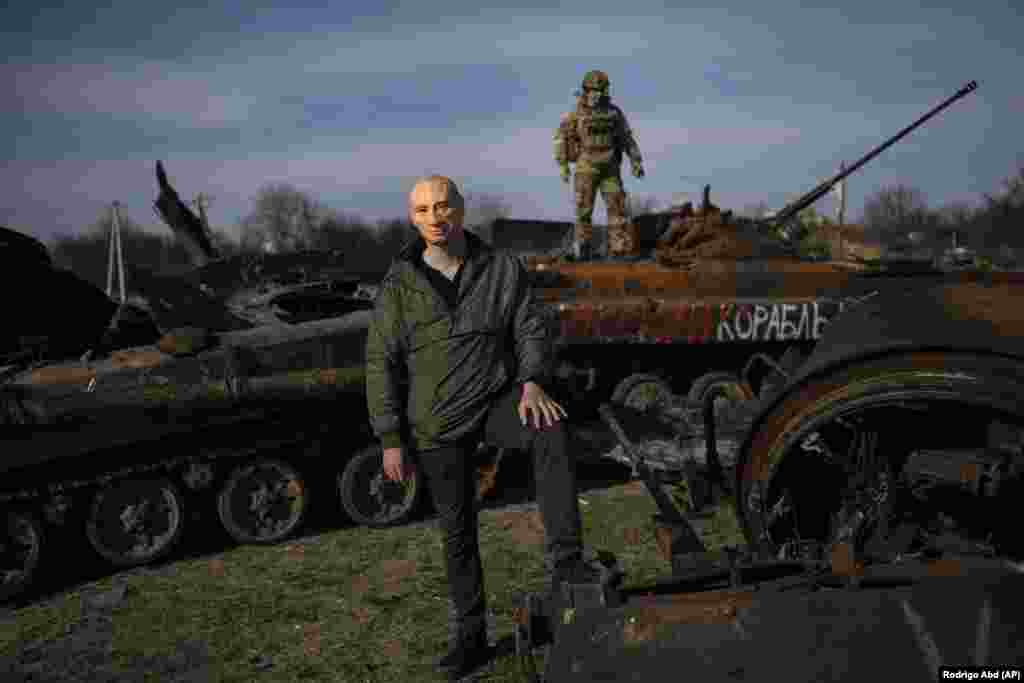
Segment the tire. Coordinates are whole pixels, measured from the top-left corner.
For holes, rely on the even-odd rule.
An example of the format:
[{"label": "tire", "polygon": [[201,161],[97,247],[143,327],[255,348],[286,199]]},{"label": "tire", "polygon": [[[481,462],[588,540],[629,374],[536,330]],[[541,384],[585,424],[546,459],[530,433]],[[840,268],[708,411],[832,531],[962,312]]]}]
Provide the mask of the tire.
[{"label": "tire", "polygon": [[642,412],[646,412],[657,406],[663,408],[667,408],[673,396],[672,390],[665,378],[649,373],[637,373],[628,376],[617,384],[612,394],[612,401],[620,405],[635,409]]},{"label": "tire", "polygon": [[421,468],[416,468],[414,477],[409,481],[400,483],[387,481],[383,476],[382,449],[378,446],[370,446],[356,453],[348,462],[338,478],[338,487],[342,505],[347,515],[356,523],[375,528],[380,528],[398,525],[410,520],[420,506],[425,488],[425,480]]},{"label": "tire", "polygon": [[[763,401],[767,401],[785,386],[789,379],[779,375],[779,373],[770,369],[768,374],[762,379],[758,397]],[[795,346],[790,346],[778,359],[778,365],[792,377],[806,360],[808,355],[803,353]]]},{"label": "tire", "polygon": [[[688,402],[693,406],[698,401],[702,407],[705,397],[709,391],[715,388],[724,388],[727,395],[715,397],[714,406],[716,422],[720,421],[730,406],[748,400],[750,395],[734,373],[716,371],[707,373],[697,378],[691,385],[687,395]],[[703,408],[692,407],[689,416],[694,423],[703,423]]]},{"label": "tire", "polygon": [[[855,363],[836,363],[818,376],[806,378],[798,387],[792,387],[783,400],[756,419],[740,450],[735,482],[737,517],[748,542],[761,545],[771,555],[786,538],[771,538],[769,515],[794,471],[801,473],[793,480],[818,495],[821,490],[819,475],[805,476],[800,445],[809,434],[842,420],[849,422],[858,416],[881,410],[926,406],[970,406],[971,410],[986,410],[1013,423],[1023,421],[1024,367],[1020,360],[985,354],[901,350]],[[889,428],[879,430],[882,439],[890,439],[885,457],[898,461],[900,456],[918,448],[942,447],[930,440],[943,435],[941,427],[928,434],[908,427],[898,416],[878,423]]]},{"label": "tire", "polygon": [[185,502],[180,490],[169,478],[131,479],[112,482],[95,494],[86,523],[86,535],[93,549],[103,558],[117,567],[131,567],[150,563],[168,554],[182,534],[186,517]]},{"label": "tire", "polygon": [[[310,507],[310,491],[303,478],[293,466],[280,459],[258,458],[235,468],[218,493],[217,504],[218,514],[224,528],[231,537],[240,543],[247,544],[267,545],[277,543],[287,538],[297,531],[305,520]],[[274,514],[275,519],[269,520],[270,514]]]},{"label": "tire", "polygon": [[728,372],[709,372],[697,378],[691,385],[688,391],[687,398],[691,401],[702,401],[705,396],[710,389],[717,386],[724,386],[733,400],[744,400],[745,396],[745,391],[736,375]]},{"label": "tire", "polygon": [[16,597],[25,591],[32,583],[38,571],[44,542],[43,529],[39,520],[33,513],[12,510],[3,513],[4,526],[0,533],[0,547],[4,548],[0,570],[0,604]]}]

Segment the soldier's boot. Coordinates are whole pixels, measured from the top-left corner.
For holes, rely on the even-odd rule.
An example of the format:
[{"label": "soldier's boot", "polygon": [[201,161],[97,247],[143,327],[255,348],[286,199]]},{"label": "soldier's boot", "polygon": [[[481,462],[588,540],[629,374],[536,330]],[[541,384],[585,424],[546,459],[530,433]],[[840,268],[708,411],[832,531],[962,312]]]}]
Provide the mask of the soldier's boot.
[{"label": "soldier's boot", "polygon": [[611,260],[623,262],[635,261],[640,259],[637,230],[635,225],[631,221],[618,226],[609,226],[609,255]]},{"label": "soldier's boot", "polygon": [[458,622],[455,626],[448,652],[436,661],[436,669],[452,681],[460,680],[488,663],[492,654],[488,641],[485,617],[471,617]]},{"label": "soldier's boot", "polygon": [[[557,562],[554,566],[546,586],[540,596],[541,621],[543,625],[538,633],[539,641],[548,642],[553,639],[558,629],[557,623],[564,608],[579,606],[574,602],[578,598],[589,599],[593,597],[595,588],[605,585],[613,577],[599,566],[593,558],[587,557],[584,552]],[[585,590],[583,596],[574,592],[579,589]]]},{"label": "soldier's boot", "polygon": [[555,563],[553,574],[551,578],[552,587],[553,591],[560,591],[563,584],[584,584],[597,583],[603,575],[593,562],[589,562],[581,553]]},{"label": "soldier's boot", "polygon": [[588,222],[577,221],[574,227],[573,240],[569,256],[572,261],[587,261],[593,259],[593,226]]},{"label": "soldier's boot", "polygon": [[593,259],[592,241],[588,240],[575,240],[573,244],[572,253],[572,257],[574,261],[579,262],[588,261]]}]

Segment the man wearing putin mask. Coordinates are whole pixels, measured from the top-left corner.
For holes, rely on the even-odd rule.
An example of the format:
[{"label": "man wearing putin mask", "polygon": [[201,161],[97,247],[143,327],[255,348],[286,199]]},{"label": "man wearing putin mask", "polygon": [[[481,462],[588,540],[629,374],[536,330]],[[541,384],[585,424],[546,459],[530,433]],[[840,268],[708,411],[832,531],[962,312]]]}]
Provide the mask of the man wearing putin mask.
[{"label": "man wearing putin mask", "polygon": [[455,183],[444,176],[430,176],[417,181],[409,196],[410,219],[419,234],[395,257],[380,287],[369,329],[366,352],[366,388],[371,425],[383,448],[383,466],[386,478],[401,482],[421,468],[439,516],[449,594],[454,609],[451,647],[437,667],[457,680],[488,661],[485,594],[479,548],[474,453],[481,440],[498,447],[530,452],[534,460],[537,496],[545,533],[545,550],[553,591],[563,582],[593,581],[594,571],[583,559],[574,463],[567,449],[566,411],[545,392],[550,367],[548,331],[532,293],[525,268],[513,255],[495,250],[463,227],[464,201]]}]

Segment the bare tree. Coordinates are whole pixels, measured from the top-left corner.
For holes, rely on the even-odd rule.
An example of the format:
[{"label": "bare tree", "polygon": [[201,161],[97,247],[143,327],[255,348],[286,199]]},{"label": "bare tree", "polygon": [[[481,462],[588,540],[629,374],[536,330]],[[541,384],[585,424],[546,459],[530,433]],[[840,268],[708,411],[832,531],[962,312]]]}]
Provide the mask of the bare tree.
[{"label": "bare tree", "polygon": [[899,233],[904,234],[913,230],[919,230],[927,225],[929,212],[923,193],[919,189],[900,184],[884,187],[866,199],[863,212],[865,228],[870,234],[881,237]]},{"label": "bare tree", "polygon": [[953,229],[965,227],[973,221],[975,217],[975,210],[967,201],[957,201],[946,204],[935,211],[936,220],[940,228],[945,229]]},{"label": "bare tree", "polygon": [[983,194],[985,206],[977,212],[975,220],[972,225],[974,236],[977,242],[986,246],[1007,245],[1024,246],[1024,232],[1020,229],[1024,220],[1024,167],[1022,167],[1016,176],[1004,180],[1002,191],[992,194]]},{"label": "bare tree", "polygon": [[241,221],[242,244],[249,246],[254,242],[267,245],[273,251],[287,251],[309,247],[315,240],[315,234],[325,214],[324,208],[307,194],[286,183],[264,185],[255,195],[253,210]]},{"label": "bare tree", "polygon": [[[179,272],[193,267],[187,248],[172,237],[146,231],[128,216],[122,214],[120,224],[122,251],[125,264],[127,287],[130,291],[134,287],[133,274],[139,270],[154,272]],[[105,287],[109,250],[108,243],[111,220],[109,212],[105,213],[80,235],[59,235],[54,242],[51,252],[55,263],[100,287]]]}]

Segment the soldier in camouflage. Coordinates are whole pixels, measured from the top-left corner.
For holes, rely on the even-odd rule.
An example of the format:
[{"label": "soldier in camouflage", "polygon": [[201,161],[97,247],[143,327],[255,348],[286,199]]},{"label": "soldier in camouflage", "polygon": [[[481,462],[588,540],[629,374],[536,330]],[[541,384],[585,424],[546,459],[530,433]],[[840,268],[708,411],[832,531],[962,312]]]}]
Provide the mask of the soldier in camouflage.
[{"label": "soldier in camouflage", "polygon": [[629,156],[634,177],[644,177],[641,153],[623,112],[609,100],[609,79],[603,71],[592,70],[585,75],[575,111],[563,115],[560,125],[554,136],[555,158],[559,165],[563,182],[569,183],[570,163],[575,163],[575,186],[576,220],[573,249],[576,260],[586,260],[592,256],[592,216],[596,194],[599,189],[604,197],[608,215],[608,234],[609,254],[614,257],[625,258],[635,257],[637,248],[637,234],[628,214],[627,199],[620,173],[623,150]]}]

